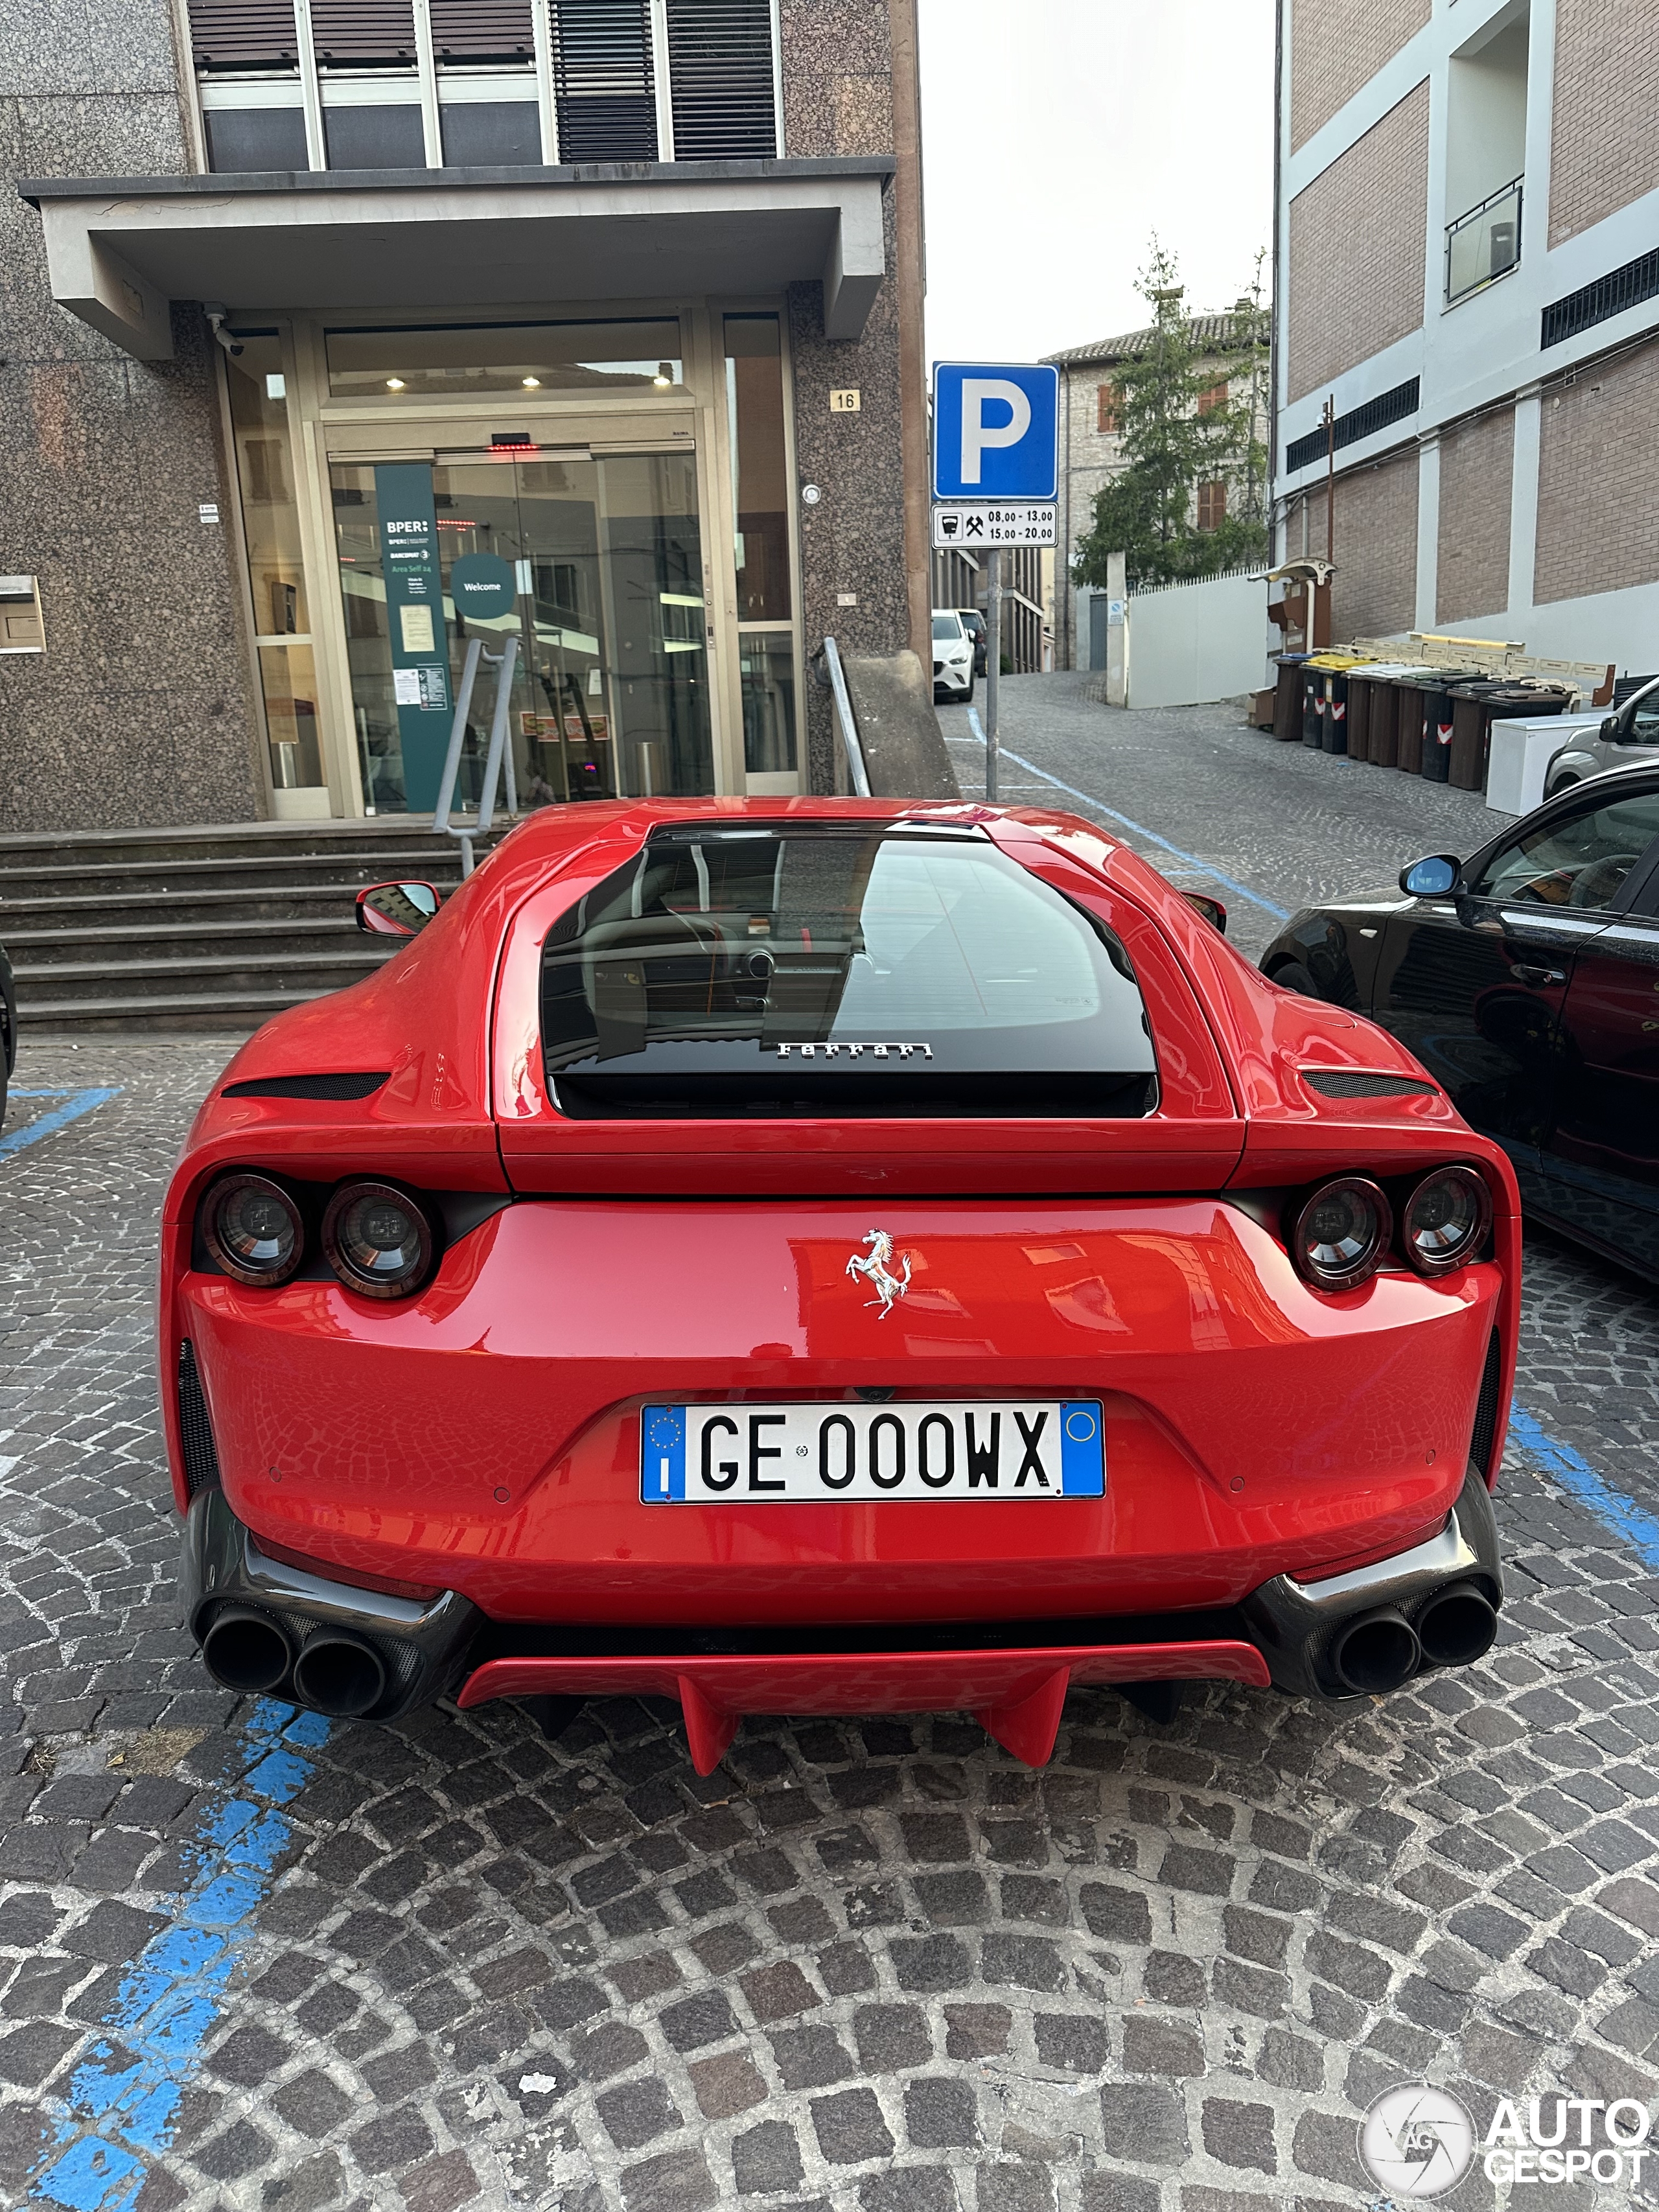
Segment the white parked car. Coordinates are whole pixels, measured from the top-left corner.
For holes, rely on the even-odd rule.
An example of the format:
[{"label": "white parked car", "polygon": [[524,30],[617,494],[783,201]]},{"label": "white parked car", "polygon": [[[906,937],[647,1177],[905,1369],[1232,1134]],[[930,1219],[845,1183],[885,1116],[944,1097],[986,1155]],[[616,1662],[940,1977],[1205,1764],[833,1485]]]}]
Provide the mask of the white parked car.
[{"label": "white parked car", "polygon": [[972,700],[975,686],[973,638],[957,610],[934,608],[932,614],[933,687],[935,701],[943,698],[965,702]]},{"label": "white parked car", "polygon": [[1630,695],[1620,707],[1602,721],[1598,732],[1579,729],[1550,760],[1545,775],[1545,796],[1552,798],[1576,784],[1613,769],[1642,762],[1644,756],[1639,748],[1659,748],[1659,678],[1654,678]]}]

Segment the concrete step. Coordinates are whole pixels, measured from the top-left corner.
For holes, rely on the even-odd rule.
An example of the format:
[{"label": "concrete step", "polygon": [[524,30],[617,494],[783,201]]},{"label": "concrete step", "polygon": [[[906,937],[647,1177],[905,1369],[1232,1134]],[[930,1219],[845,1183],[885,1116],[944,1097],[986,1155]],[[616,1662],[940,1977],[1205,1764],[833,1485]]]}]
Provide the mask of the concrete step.
[{"label": "concrete step", "polygon": [[460,880],[459,856],[439,848],[428,850],[395,848],[378,853],[343,851],[335,855],[271,854],[268,855],[170,858],[112,862],[94,855],[82,861],[15,866],[0,856],[0,912],[15,899],[32,896],[82,896],[100,892],[136,896],[192,886],[281,888],[291,884],[319,887],[331,883],[343,888],[407,876],[450,887]]},{"label": "concrete step", "polygon": [[243,951],[217,956],[194,954],[176,958],[141,957],[120,961],[28,963],[14,966],[20,1028],[27,1028],[77,1000],[128,1001],[136,1006],[158,996],[200,995],[205,991],[220,999],[273,991],[304,998],[337,989],[374,972],[385,961],[365,940],[361,950]]},{"label": "concrete step", "polygon": [[337,823],[270,823],[0,836],[0,933],[15,970],[20,1024],[34,1035],[81,1028],[236,1030],[374,973],[397,947],[364,938],[355,927],[354,894],[366,884],[404,878],[430,881],[447,895],[460,883],[459,844],[416,817]]},{"label": "concrete step", "polygon": [[[101,956],[110,974],[125,971],[133,959],[142,960],[147,950],[169,960],[222,954],[240,946],[270,944],[274,933],[259,930],[240,915],[225,919],[15,930],[7,926],[3,940],[15,967],[42,973],[64,963]],[[352,948],[367,962],[385,955],[381,946],[362,934],[349,915],[283,919],[275,941],[300,949]]]},{"label": "concrete step", "polygon": [[[361,820],[306,823],[270,823],[76,832],[37,832],[0,835],[0,877],[21,867],[211,859],[330,856],[350,852],[454,851],[457,840],[432,833],[430,817],[390,816]],[[495,835],[503,834],[512,823],[501,822]]]},{"label": "concrete step", "polygon": [[274,1014],[327,994],[323,989],[212,993],[154,993],[142,996],[39,1001],[27,1023],[31,1038],[95,1033],[129,1034],[139,1028],[149,1036],[180,1030],[243,1037]]},{"label": "concrete step", "polygon": [[[159,911],[182,920],[198,916],[203,927],[307,922],[317,918],[338,917],[354,929],[355,888],[349,884],[284,884],[267,890],[252,887],[180,890],[168,888],[152,908],[148,893],[122,891],[120,895],[0,896],[0,942],[15,946],[29,932],[68,933],[120,924],[122,917]],[[438,887],[447,893],[456,886],[438,880]]]}]

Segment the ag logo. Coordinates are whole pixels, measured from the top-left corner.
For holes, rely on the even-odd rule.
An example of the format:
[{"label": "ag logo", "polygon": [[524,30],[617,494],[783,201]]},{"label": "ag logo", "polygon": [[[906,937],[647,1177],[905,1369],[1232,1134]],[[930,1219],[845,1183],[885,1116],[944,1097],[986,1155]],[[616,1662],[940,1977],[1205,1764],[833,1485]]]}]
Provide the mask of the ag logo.
[{"label": "ag logo", "polygon": [[1428,2198],[1442,2194],[1459,2183],[1473,2162],[1476,2143],[1474,2124],[1458,2098],[1443,2089],[1419,2081],[1391,2087],[1375,2100],[1359,2125],[1358,2152],[1363,2166],[1381,2189],[1393,2197]]}]

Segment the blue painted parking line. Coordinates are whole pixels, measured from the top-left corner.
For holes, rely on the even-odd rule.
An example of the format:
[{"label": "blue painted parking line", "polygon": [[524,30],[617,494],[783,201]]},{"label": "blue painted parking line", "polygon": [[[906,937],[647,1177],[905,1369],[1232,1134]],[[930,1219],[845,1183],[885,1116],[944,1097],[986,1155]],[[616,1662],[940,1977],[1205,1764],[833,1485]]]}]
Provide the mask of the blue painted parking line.
[{"label": "blue painted parking line", "polygon": [[[1261,896],[1215,867],[1213,864],[1188,852],[1105,804],[1093,795],[1064,781],[1000,744],[1000,756],[1127,830],[1132,835],[1143,838],[1244,900],[1282,921],[1290,919],[1290,911]],[[967,714],[976,739],[983,745],[987,742],[976,708],[969,705]]]},{"label": "blue painted parking line", "polygon": [[119,1086],[108,1088],[92,1087],[76,1091],[59,1089],[11,1089],[9,1096],[15,1098],[61,1098],[66,1103],[0,1139],[0,1158],[12,1154],[53,1133],[120,1094]]},{"label": "blue painted parking line", "polygon": [[131,2212],[155,2158],[171,2147],[183,2093],[223,2008],[249,1923],[273,1885],[276,1867],[289,1843],[292,1826],[282,1811],[310,1778],[313,1766],[301,1753],[325,1744],[331,1732],[329,1721],[273,1700],[260,1699],[245,1726],[254,1763],[234,1794],[213,1793],[202,1814],[190,1847],[196,1868],[171,1923],[155,1935],[134,1960],[53,2117],[53,2146],[33,2179],[29,2201],[75,2212]]},{"label": "blue painted parking line", "polygon": [[1582,1504],[1614,1535],[1634,1550],[1650,1571],[1659,1573],[1659,1522],[1611,1486],[1574,1448],[1551,1436],[1532,1415],[1517,1405],[1511,1407],[1510,1434],[1537,1468]]}]

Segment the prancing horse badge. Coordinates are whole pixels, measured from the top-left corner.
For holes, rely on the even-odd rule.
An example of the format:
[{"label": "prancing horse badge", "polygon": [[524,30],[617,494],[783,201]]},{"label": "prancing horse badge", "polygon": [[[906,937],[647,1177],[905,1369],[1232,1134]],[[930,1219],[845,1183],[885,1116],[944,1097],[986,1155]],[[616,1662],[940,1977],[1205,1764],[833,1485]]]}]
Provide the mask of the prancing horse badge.
[{"label": "prancing horse badge", "polygon": [[885,1318],[896,1299],[905,1295],[911,1281],[911,1259],[908,1254],[901,1255],[901,1273],[896,1276],[888,1267],[893,1257],[893,1240],[888,1232],[878,1230],[867,1232],[861,1241],[872,1248],[867,1255],[856,1252],[848,1258],[844,1273],[850,1278],[863,1276],[878,1295],[865,1304],[881,1307],[878,1318]]}]

